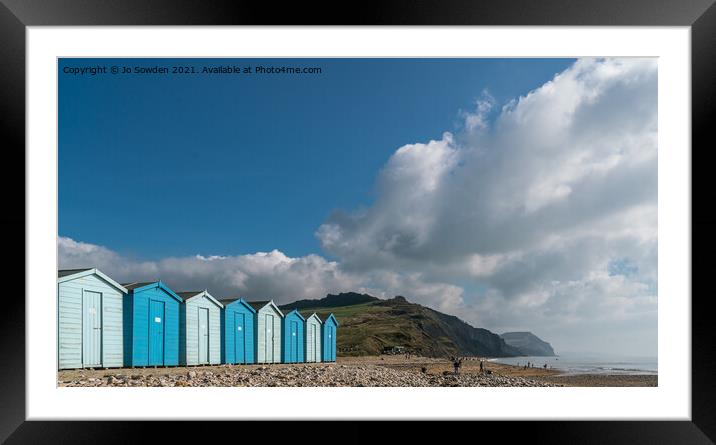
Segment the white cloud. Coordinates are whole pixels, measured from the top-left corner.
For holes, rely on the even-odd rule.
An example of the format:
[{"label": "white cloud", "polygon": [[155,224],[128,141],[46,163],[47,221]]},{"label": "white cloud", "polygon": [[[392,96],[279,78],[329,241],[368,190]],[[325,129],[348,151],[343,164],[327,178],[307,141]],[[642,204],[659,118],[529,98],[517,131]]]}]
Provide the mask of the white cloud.
[{"label": "white cloud", "polygon": [[[340,259],[345,269],[360,273],[380,269],[419,274],[425,282],[464,282],[463,305],[455,309],[460,316],[499,331],[512,328],[537,330],[557,324],[567,326],[573,320],[618,323],[626,319],[655,328],[657,243],[657,59],[623,59],[582,59],[547,83],[502,107],[492,121],[487,118],[495,102],[489,96],[478,102],[475,113],[463,115],[464,129],[434,142],[409,144],[397,150],[380,173],[375,204],[356,213],[337,211],[315,232],[325,250]],[[605,276],[610,261],[627,257],[639,271],[630,277]],[[656,351],[656,335],[650,338],[652,353]]]},{"label": "white cloud", "polygon": [[201,290],[206,288],[216,297],[242,296],[250,300],[274,299],[277,303],[285,303],[301,299],[318,299],[329,293],[353,291],[368,292],[381,298],[391,298],[396,295],[403,294],[412,301],[428,305],[440,310],[454,311],[461,305],[462,288],[444,283],[426,283],[418,273],[405,275],[387,271],[374,271],[363,273],[348,273],[343,271],[338,263],[316,255],[292,258],[277,250],[234,256],[197,255],[177,258],[165,258],[158,261],[139,261],[115,252],[105,247],[60,237],[58,243],[59,263],[61,268],[96,267],[121,282],[150,281],[161,279],[176,291]]},{"label": "white cloud", "polygon": [[60,237],[58,242],[60,268],[87,267],[97,267],[116,279],[123,282],[161,279],[178,291],[207,289],[219,298],[238,295],[251,299],[273,299],[281,303],[304,298],[319,298],[330,292],[353,290],[361,285],[355,277],[340,271],[338,264],[316,255],[294,258],[289,257],[277,250],[237,256],[205,256],[199,255],[177,258],[165,258],[158,261],[138,261],[114,252],[107,248]]}]

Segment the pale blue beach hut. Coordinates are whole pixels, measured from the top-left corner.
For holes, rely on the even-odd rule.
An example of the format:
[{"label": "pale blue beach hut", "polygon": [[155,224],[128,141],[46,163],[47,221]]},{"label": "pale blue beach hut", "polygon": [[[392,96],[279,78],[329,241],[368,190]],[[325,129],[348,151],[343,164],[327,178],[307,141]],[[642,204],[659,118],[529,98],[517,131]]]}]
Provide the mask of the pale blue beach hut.
[{"label": "pale blue beach hut", "polygon": [[321,362],[321,334],[322,322],[315,312],[310,315],[306,319],[306,333],[305,356],[305,362]]},{"label": "pale blue beach hut", "polygon": [[256,358],[257,363],[281,363],[281,335],[283,314],[273,301],[262,301],[258,302],[248,302],[256,312],[255,334]]},{"label": "pale blue beach hut", "polygon": [[127,293],[127,289],[97,269],[93,268],[59,270],[57,283],[58,289],[58,369],[109,367],[121,367],[123,363],[123,309],[122,298]]},{"label": "pale blue beach hut", "polygon": [[221,363],[221,312],[224,306],[206,291],[178,292],[183,301],[180,310],[179,364],[184,365],[208,365]]}]

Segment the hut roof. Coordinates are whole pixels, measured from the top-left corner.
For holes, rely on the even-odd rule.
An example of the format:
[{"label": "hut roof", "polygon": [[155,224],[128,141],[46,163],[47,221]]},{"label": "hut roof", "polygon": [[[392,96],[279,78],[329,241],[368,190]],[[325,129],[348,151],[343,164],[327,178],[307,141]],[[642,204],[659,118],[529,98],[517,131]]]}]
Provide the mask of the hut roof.
[{"label": "hut roof", "polygon": [[256,313],[256,311],[254,307],[253,307],[247,302],[242,298],[238,297],[234,297],[232,298],[223,298],[219,300],[224,306],[227,306],[233,303],[238,302],[242,303],[247,308],[254,313]]},{"label": "hut roof", "polygon": [[85,276],[93,274],[99,277],[111,286],[124,293],[129,292],[126,288],[112,279],[96,268],[85,268],[81,269],[70,269],[58,270],[58,283],[60,283]]},{"label": "hut roof", "polygon": [[93,269],[91,268],[81,268],[79,269],[70,269],[58,270],[58,278],[61,278],[66,276],[73,275]]},{"label": "hut roof", "polygon": [[271,305],[283,318],[284,314],[283,313],[273,301],[274,300],[269,300],[271,301],[261,301],[247,302],[252,308],[258,312],[261,309],[267,305]]},{"label": "hut roof", "polygon": [[300,319],[304,321],[307,319],[297,310],[299,309],[294,309],[285,314],[285,316],[287,316],[294,312],[296,313]]},{"label": "hut roof", "polygon": [[330,313],[326,318],[324,321],[324,323],[330,321],[328,320],[333,320],[333,321],[337,327],[339,324],[337,320],[333,314],[334,313]]},{"label": "hut roof", "polygon": [[172,297],[180,302],[184,301],[180,296],[161,281],[157,281],[151,282],[136,282],[124,284],[122,286],[129,290],[134,290],[153,285],[163,290]]},{"label": "hut roof", "polygon": [[131,283],[123,283],[122,286],[123,286],[129,290],[131,290],[149,285],[155,282],[133,282]]},{"label": "hut roof", "polygon": [[267,300],[265,301],[255,301],[247,302],[251,307],[257,311],[259,310],[268,304],[270,302]]},{"label": "hut roof", "polygon": [[313,312],[309,314],[311,315],[305,316],[305,320],[307,321],[312,318],[316,318],[321,325],[323,322],[318,315],[314,312]]},{"label": "hut roof", "polygon": [[177,296],[178,295],[185,301],[195,297],[202,296],[206,297],[219,307],[222,308],[225,306],[223,304],[212,296],[206,289],[202,291],[189,291],[177,292]]}]

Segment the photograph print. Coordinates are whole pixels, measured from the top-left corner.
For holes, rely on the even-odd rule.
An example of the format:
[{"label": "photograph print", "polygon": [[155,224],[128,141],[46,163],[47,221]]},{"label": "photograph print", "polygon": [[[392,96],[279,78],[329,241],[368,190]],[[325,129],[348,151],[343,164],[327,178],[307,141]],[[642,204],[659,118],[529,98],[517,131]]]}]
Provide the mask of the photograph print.
[{"label": "photograph print", "polygon": [[657,386],[657,244],[657,58],[58,58],[57,387],[572,387]]}]

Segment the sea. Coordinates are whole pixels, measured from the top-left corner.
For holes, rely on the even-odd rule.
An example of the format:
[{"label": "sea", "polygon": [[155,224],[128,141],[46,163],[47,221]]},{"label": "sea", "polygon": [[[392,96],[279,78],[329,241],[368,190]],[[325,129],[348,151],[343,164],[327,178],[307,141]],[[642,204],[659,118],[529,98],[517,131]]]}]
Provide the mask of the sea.
[{"label": "sea", "polygon": [[657,375],[658,362],[656,357],[636,357],[566,354],[553,357],[533,357],[527,356],[519,357],[495,358],[488,360],[499,363],[523,366],[529,362],[540,368],[547,364],[548,368],[558,370],[568,375],[581,374],[603,374],[626,375]]}]

